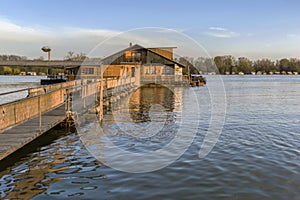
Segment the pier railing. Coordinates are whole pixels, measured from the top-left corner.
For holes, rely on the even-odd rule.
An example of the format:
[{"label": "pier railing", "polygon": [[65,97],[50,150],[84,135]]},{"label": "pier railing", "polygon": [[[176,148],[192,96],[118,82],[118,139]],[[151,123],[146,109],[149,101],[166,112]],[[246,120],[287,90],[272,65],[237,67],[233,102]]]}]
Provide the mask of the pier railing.
[{"label": "pier railing", "polygon": [[[0,131],[7,128],[23,122],[32,118],[39,116],[39,128],[41,128],[42,118],[42,113],[49,111],[65,104],[66,112],[70,109],[68,96],[70,92],[81,91],[81,96],[83,99],[96,93],[101,91],[101,83],[103,83],[103,90],[112,89],[116,88],[116,89],[120,90],[124,89],[122,87],[135,82],[135,79],[131,77],[121,79],[111,78],[103,79],[103,81],[96,79],[91,80],[87,79],[76,80],[52,85],[43,86],[35,88],[28,88],[28,97],[15,101],[7,103],[0,105]],[[6,95],[14,92],[10,92],[8,93],[4,93],[0,95]]]},{"label": "pier railing", "polygon": [[145,75],[141,76],[141,83],[144,84],[154,83],[157,84],[177,85],[188,85],[188,81],[184,76],[180,75],[159,75],[161,76],[155,75]]},{"label": "pier railing", "polygon": [[27,120],[36,116],[40,115],[44,112],[55,108],[63,104],[64,100],[65,90],[61,89],[60,90],[56,90],[45,94],[27,98],[12,102],[0,105],[0,110],[1,114],[0,119],[0,130],[4,129]]}]

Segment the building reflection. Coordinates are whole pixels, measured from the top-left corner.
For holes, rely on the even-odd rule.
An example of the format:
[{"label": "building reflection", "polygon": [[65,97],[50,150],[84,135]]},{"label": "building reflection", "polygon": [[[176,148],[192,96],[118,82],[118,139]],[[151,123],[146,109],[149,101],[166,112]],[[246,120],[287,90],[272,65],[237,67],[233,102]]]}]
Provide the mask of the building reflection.
[{"label": "building reflection", "polygon": [[151,121],[149,114],[151,107],[158,105],[162,106],[165,112],[170,113],[177,112],[181,110],[182,91],[175,88],[170,88],[160,85],[145,85],[136,89],[130,97],[129,102],[129,111],[131,119],[135,122],[147,122]]},{"label": "building reflection", "polygon": [[58,151],[56,152],[50,151],[51,155],[47,153],[49,152],[39,153],[30,159],[33,159],[29,162],[12,170],[10,180],[13,184],[8,183],[6,187],[10,191],[6,193],[5,199],[30,199],[46,191],[50,185],[60,180],[65,179],[61,177],[50,177],[46,174],[55,173],[69,168],[63,164],[74,152],[70,149],[68,152],[62,152]]}]

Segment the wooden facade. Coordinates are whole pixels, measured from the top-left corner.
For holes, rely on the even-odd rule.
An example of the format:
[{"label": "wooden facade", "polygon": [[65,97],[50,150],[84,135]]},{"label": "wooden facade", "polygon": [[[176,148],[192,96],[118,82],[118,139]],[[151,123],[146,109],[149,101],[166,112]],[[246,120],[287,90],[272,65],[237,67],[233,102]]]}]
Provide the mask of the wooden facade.
[{"label": "wooden facade", "polygon": [[118,52],[107,57],[102,60],[101,65],[95,66],[87,65],[84,63],[81,65],[80,70],[75,68],[69,69],[73,72],[68,74],[72,77],[70,74],[76,74],[82,78],[100,78],[103,69],[103,78],[120,78],[122,79],[130,77],[135,77],[137,85],[147,79],[147,82],[157,80],[181,80],[176,77],[182,76],[182,71],[183,65],[173,60],[173,49],[176,47],[167,47],[149,48],[145,48],[141,46],[136,44]]}]

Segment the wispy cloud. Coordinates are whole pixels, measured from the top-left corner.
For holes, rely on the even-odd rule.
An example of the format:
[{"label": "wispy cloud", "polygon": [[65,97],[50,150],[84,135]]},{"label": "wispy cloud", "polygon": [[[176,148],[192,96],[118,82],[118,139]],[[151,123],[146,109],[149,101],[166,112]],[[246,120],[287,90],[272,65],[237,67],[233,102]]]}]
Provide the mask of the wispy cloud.
[{"label": "wispy cloud", "polygon": [[205,32],[205,34],[213,37],[220,38],[229,38],[238,37],[240,34],[236,32],[230,31],[228,29],[221,27],[209,27],[209,30]]},{"label": "wispy cloud", "polygon": [[109,37],[119,33],[119,31],[102,29],[87,29],[67,27],[49,28],[44,27],[24,26],[19,25],[13,22],[6,19],[0,19],[0,33],[1,39],[18,41],[27,42],[37,41],[42,40],[54,38],[58,39],[63,38],[67,36],[88,37],[92,36],[105,37]]},{"label": "wispy cloud", "polygon": [[16,41],[23,42],[27,42],[43,40],[48,38],[47,35],[52,35],[46,30],[42,30],[38,28],[34,27],[27,27],[18,25],[6,19],[0,19],[0,38],[3,40]]},{"label": "wispy cloud", "polygon": [[67,28],[63,28],[63,33],[67,34],[68,36],[72,35],[73,36],[95,36],[110,37],[118,34],[121,33],[120,31],[104,29],[89,29],[77,28],[69,27]]},{"label": "wispy cloud", "polygon": [[209,30],[224,31],[226,31],[228,30],[222,27],[209,27]]},{"label": "wispy cloud", "polygon": [[287,34],[286,37],[291,38],[295,38],[300,35],[294,34]]},{"label": "wispy cloud", "polygon": [[51,28],[32,25],[28,26],[21,25],[10,20],[2,18],[0,18],[0,44],[1,42],[0,54],[9,52],[12,54],[20,54],[25,55],[29,57],[36,57],[40,55],[40,46],[44,45],[48,45],[56,49],[53,53],[54,58],[56,56],[59,58],[63,57],[67,51],[71,50],[76,51],[82,51],[86,52],[93,48],[96,45],[108,38],[116,35],[121,32],[116,30],[98,29],[88,29],[68,27],[55,27]]},{"label": "wispy cloud", "polygon": [[46,27],[30,25],[21,25],[12,21],[0,18],[0,54],[17,54],[26,56],[30,58],[34,58],[45,55],[41,50],[42,45],[51,46],[53,59],[60,59],[64,57],[68,51],[73,51],[77,53],[82,52],[86,53],[91,57],[101,57],[106,56],[128,46],[132,42],[133,44],[137,43],[145,47],[158,46],[177,46],[184,51],[184,56],[196,51],[187,50],[183,48],[189,42],[188,38],[184,37],[182,33],[185,29],[177,30],[161,28],[141,28],[122,32],[117,30],[80,28],[76,27]]}]

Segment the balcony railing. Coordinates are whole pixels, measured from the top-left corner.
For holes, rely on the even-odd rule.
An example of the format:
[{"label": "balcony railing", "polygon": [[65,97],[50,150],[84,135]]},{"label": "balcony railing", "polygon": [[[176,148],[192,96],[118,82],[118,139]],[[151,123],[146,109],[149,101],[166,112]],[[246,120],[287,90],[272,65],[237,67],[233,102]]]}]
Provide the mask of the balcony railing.
[{"label": "balcony railing", "polygon": [[177,85],[188,85],[188,81],[184,76],[180,75],[144,75],[142,76],[141,77],[141,84],[149,84],[153,83],[158,84]]}]

